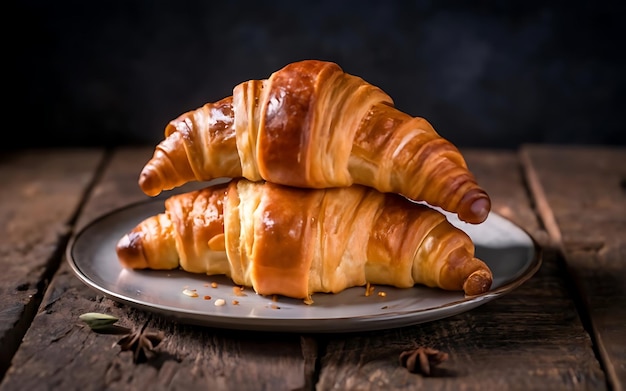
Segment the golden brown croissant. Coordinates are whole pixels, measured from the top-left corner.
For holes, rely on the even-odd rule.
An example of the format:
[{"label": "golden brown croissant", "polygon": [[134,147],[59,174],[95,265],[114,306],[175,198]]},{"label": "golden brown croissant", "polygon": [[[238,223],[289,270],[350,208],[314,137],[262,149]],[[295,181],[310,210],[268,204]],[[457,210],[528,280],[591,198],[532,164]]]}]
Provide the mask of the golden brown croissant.
[{"label": "golden brown croissant", "polygon": [[411,116],[394,108],[392,99],[380,89],[355,76],[345,73],[336,63],[313,60],[306,60],[287,65],[264,80],[251,80],[235,86],[232,96],[185,113],[169,123],[165,130],[165,139],[158,144],[151,159],[140,173],[139,186],[150,197],[190,181],[203,181],[221,177],[243,177],[255,181],[263,179],[274,183],[307,188],[320,188],[348,186],[354,183],[372,187],[382,192],[400,193],[413,200],[422,201],[457,214],[461,220],[472,223],[484,222],[492,205],[487,194],[476,182],[459,150],[451,143],[439,135],[425,119]]},{"label": "golden brown croissant", "polygon": [[308,298],[315,292],[337,293],[347,288],[373,283],[406,288],[418,284],[450,290],[462,290],[469,296],[489,291],[492,281],[491,271],[484,262],[474,257],[474,245],[468,235],[448,222],[445,216],[436,210],[391,193],[381,193],[371,188],[359,185],[328,189],[304,189],[236,178],[228,183],[172,196],[165,201],[165,212],[148,218],[119,240],[116,250],[119,260],[124,267],[135,269],[171,269],[179,267],[190,272],[228,275],[236,284],[251,287],[261,295],[282,295],[295,298]]}]

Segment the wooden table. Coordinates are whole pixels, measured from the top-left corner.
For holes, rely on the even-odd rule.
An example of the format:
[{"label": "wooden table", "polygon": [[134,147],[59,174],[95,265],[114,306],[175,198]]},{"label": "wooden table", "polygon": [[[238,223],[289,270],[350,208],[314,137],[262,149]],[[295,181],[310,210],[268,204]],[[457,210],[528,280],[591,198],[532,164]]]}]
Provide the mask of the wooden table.
[{"label": "wooden table", "polygon": [[[543,266],[531,279],[511,293],[465,313],[429,323],[388,330],[341,334],[308,335],[227,330],[180,324],[110,300],[83,284],[74,274],[63,256],[70,237],[97,216],[146,197],[137,186],[137,174],[152,152],[152,148],[31,150],[5,154],[0,159],[0,269],[0,390],[96,390],[100,389],[215,390],[370,390],[422,389],[439,390],[562,390],[625,390],[626,382],[626,149],[608,147],[524,145],[517,151],[463,150],[471,170],[493,198],[494,211],[521,225],[543,248]],[[109,313],[119,318],[122,325],[163,331],[166,337],[156,348],[158,355],[144,364],[134,364],[130,352],[122,352],[116,343],[121,336],[94,332],[77,318],[85,312]],[[417,344],[447,352],[450,358],[437,367],[437,377],[411,373],[398,363],[399,353]]]}]

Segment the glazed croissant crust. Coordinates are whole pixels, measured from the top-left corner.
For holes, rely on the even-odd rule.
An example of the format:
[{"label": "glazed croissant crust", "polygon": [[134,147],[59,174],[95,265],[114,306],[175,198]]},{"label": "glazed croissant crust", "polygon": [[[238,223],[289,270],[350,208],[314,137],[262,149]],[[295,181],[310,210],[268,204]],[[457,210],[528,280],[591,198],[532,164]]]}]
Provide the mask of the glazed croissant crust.
[{"label": "glazed croissant crust", "polygon": [[264,180],[279,184],[308,188],[346,187],[357,183],[385,192],[399,193],[413,200],[422,201],[457,214],[461,220],[476,224],[485,220],[491,208],[491,202],[486,192],[479,186],[458,149],[436,132],[426,119],[409,115],[395,108],[391,98],[379,88],[345,72],[336,63],[313,60],[306,60],[287,65],[264,80],[250,80],[236,86],[231,96],[183,114],[168,124],[165,130],[165,138],[156,146],[153,156],[140,173],[139,186],[150,197],[190,181],[204,181],[222,177],[234,178],[242,176],[253,181]]},{"label": "glazed croissant crust", "polygon": [[493,276],[488,266],[474,256],[474,245],[468,235],[448,222],[445,216],[436,210],[391,193],[386,194],[361,185],[328,189],[304,189],[242,179],[235,179],[227,183],[172,196],[166,199],[164,212],[147,218],[119,240],[116,249],[119,260],[124,267],[135,269],[168,269],[181,268],[190,272],[229,276],[236,284],[251,287],[260,295],[274,294],[306,299],[316,292],[336,293],[348,288],[372,283],[407,288],[418,284],[450,290],[464,291],[468,295],[480,294],[490,289]]}]

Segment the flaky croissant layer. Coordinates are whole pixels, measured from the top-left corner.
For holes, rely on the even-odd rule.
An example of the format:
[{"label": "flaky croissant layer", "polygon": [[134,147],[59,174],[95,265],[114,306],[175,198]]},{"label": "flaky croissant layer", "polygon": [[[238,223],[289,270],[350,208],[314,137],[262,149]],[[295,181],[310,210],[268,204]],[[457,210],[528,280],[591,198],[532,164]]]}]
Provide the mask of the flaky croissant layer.
[{"label": "flaky croissant layer", "polygon": [[140,174],[139,185],[146,194],[153,196],[191,181],[204,181],[222,177],[244,177],[252,181],[266,180],[273,183],[306,188],[343,187],[358,184],[372,187],[382,192],[399,193],[413,200],[422,201],[457,214],[462,221],[479,223],[485,220],[492,206],[488,195],[476,182],[459,150],[436,132],[429,122],[423,118],[411,116],[395,108],[391,98],[380,89],[355,76],[345,73],[336,63],[313,60],[306,60],[287,65],[264,80],[250,80],[236,86],[231,96],[183,114],[168,124],[165,130],[165,139],[156,146],[154,154]]},{"label": "flaky croissant layer", "polygon": [[441,212],[394,194],[385,194],[361,185],[329,189],[305,189],[241,179],[170,197],[165,201],[165,212],[148,218],[119,240],[116,250],[119,260],[124,267],[136,269],[171,269],[180,267],[188,272],[227,275],[237,284],[251,287],[258,293],[264,295],[277,294],[295,298],[307,298],[315,292],[336,293],[348,288],[372,283],[407,288],[418,284],[450,290],[462,290],[468,295],[480,294],[490,289],[493,275],[487,265],[474,256],[474,246],[467,234],[450,224]]}]

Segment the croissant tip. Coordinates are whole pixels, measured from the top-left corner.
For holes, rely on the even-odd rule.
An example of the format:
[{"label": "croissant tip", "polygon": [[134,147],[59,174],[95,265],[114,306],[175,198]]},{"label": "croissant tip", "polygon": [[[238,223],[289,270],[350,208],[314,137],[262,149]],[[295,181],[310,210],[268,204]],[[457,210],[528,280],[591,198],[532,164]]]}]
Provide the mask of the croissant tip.
[{"label": "croissant tip", "polygon": [[463,285],[463,288],[466,296],[474,296],[485,293],[490,289],[492,284],[493,278],[491,273],[487,270],[483,269],[479,269],[470,274]]},{"label": "croissant tip", "polygon": [[485,221],[490,213],[491,207],[491,203],[488,197],[482,197],[472,201],[466,213],[462,209],[459,213],[459,218],[464,221],[473,224],[479,224]]},{"label": "croissant tip", "polygon": [[144,169],[140,174],[138,182],[140,188],[146,195],[151,196],[156,196],[161,193],[160,189],[162,188],[160,180],[158,176],[151,174],[149,170]]},{"label": "croissant tip", "polygon": [[116,253],[120,262],[125,268],[134,269],[142,269],[148,267],[148,265],[144,255],[142,243],[142,235],[137,232],[132,232],[123,236],[118,242],[116,246]]}]

